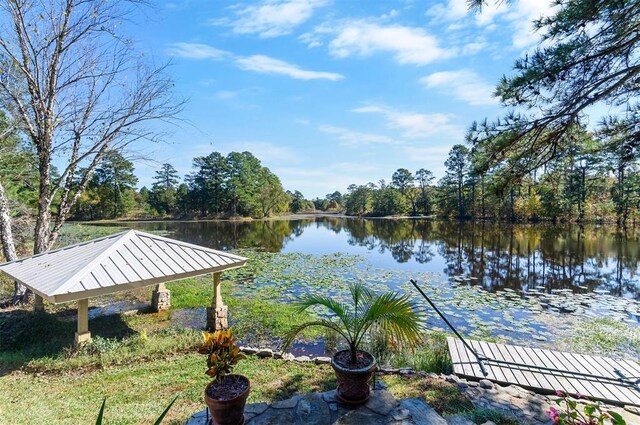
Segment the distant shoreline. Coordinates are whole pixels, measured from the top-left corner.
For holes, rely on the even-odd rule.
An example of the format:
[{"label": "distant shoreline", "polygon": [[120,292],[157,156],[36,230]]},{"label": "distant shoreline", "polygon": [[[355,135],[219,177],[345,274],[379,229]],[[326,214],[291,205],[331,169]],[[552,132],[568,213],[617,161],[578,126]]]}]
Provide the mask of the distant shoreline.
[{"label": "distant shoreline", "polygon": [[184,222],[243,222],[266,221],[289,220],[295,220],[322,217],[345,218],[354,218],[380,220],[412,219],[421,220],[433,220],[437,218],[433,216],[360,216],[348,215],[336,212],[335,213],[318,211],[320,212],[309,212],[293,214],[287,214],[279,216],[264,218],[238,217],[236,218],[205,218],[201,219],[195,218],[182,219],[178,218],[120,219],[104,220],[82,221],[74,221],[68,220],[67,224],[76,224],[91,225],[133,223],[158,223],[169,222],[173,223]]}]

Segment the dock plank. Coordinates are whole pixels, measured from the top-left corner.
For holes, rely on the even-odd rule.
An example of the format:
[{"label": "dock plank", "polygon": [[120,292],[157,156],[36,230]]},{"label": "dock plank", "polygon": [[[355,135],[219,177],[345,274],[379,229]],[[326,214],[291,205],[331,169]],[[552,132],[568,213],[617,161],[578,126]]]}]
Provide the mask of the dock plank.
[{"label": "dock plank", "polygon": [[[501,384],[515,384],[538,392],[549,393],[562,389],[573,395],[579,394],[588,396],[593,399],[611,403],[640,406],[640,388],[607,378],[620,378],[613,370],[618,369],[630,378],[640,376],[640,366],[630,361],[529,347],[470,340],[466,340],[477,353],[490,359],[485,364],[488,375],[484,376],[473,354],[458,338],[448,337],[447,342],[452,359],[455,375],[473,379],[488,379]],[[505,361],[512,364],[491,362],[491,360]],[[535,367],[544,367],[558,370],[544,370]],[[591,376],[575,375],[577,374],[586,374]]]}]

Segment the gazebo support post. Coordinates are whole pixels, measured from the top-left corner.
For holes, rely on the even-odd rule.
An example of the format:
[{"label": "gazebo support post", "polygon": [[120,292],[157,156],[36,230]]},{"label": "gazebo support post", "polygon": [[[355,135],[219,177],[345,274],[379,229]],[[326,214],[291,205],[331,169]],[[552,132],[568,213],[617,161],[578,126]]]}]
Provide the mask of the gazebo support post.
[{"label": "gazebo support post", "polygon": [[168,310],[170,307],[170,291],[166,287],[164,283],[159,283],[156,287],[152,293],[152,305],[153,309],[157,312],[164,310]]},{"label": "gazebo support post", "polygon": [[213,293],[212,306],[207,308],[207,328],[211,331],[223,330],[228,328],[227,313],[228,315],[228,307],[224,305],[221,292],[220,277],[221,273],[219,272],[213,274]]},{"label": "gazebo support post", "polygon": [[44,312],[45,310],[43,299],[40,295],[36,294],[35,293],[34,300],[34,312]]},{"label": "gazebo support post", "polygon": [[80,344],[87,341],[91,341],[91,333],[89,332],[88,305],[88,299],[82,299],[77,302],[78,313],[77,322],[77,331],[75,335],[75,341],[76,345]]}]

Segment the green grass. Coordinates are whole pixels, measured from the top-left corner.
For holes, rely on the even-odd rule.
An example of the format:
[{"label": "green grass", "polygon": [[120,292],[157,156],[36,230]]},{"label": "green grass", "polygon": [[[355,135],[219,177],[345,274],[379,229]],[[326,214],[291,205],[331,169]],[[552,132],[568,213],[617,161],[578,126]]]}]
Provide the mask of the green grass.
[{"label": "green grass", "polygon": [[[173,326],[171,320],[173,310],[157,313],[141,312],[133,315],[119,314],[97,317],[90,321],[90,328],[95,341],[85,350],[75,350],[71,348],[76,327],[74,308],[47,313],[35,313],[24,310],[14,310],[0,317],[0,372],[17,369],[25,369],[33,372],[71,370],[81,368],[99,368],[128,364],[144,359],[181,353],[194,349],[201,341],[200,331]],[[289,328],[310,318],[307,313],[299,313],[290,305],[259,300],[228,296],[224,298],[229,305],[232,317],[231,324],[238,339],[257,346],[273,345]],[[171,285],[173,302],[188,305],[181,297],[193,287],[197,292],[198,286],[187,281]],[[319,329],[310,329],[302,338],[314,339],[321,335]]]},{"label": "green grass", "polygon": [[374,336],[365,349],[374,354],[380,365],[392,367],[409,367],[415,370],[428,372],[449,374],[453,372],[453,367],[446,340],[446,334],[435,332],[431,332],[426,334],[421,345],[415,349],[411,350],[400,348],[393,348],[393,344],[384,337],[380,335]]},{"label": "green grass", "polygon": [[[202,355],[188,353],[171,357],[161,357],[153,360],[79,374],[45,375],[15,373],[0,378],[0,423],[19,425],[33,423],[35,418],[42,423],[69,424],[90,423],[96,419],[103,397],[107,397],[105,420],[110,424],[151,423],[177,394],[178,399],[171,410],[165,423],[183,423],[192,414],[204,408],[203,392],[208,380],[204,373],[204,359]],[[328,367],[309,364],[287,363],[272,359],[261,360],[255,357],[249,357],[238,364],[236,371],[249,377],[253,386],[248,402],[273,401],[289,398],[293,394],[328,390],[336,387],[333,371]]]},{"label": "green grass", "polygon": [[[224,301],[229,308],[230,323],[236,333],[237,337],[249,343],[257,345],[265,345],[279,339],[293,326],[309,321],[313,317],[308,313],[302,312],[294,305],[265,300],[258,297],[240,296],[233,295],[236,285],[233,281],[223,280],[222,285],[222,293]],[[201,308],[211,304],[212,292],[212,281],[210,276],[182,280],[168,284],[167,288],[171,290],[171,299],[172,309],[191,308]],[[324,335],[322,329],[310,328],[300,336],[304,339],[310,340]]]}]

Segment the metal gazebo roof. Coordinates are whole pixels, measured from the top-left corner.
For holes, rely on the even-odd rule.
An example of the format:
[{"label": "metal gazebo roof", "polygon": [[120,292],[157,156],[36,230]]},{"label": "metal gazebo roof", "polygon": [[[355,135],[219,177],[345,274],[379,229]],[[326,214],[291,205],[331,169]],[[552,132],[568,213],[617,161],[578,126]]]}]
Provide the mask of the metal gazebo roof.
[{"label": "metal gazebo roof", "polygon": [[23,284],[48,301],[56,303],[80,300],[123,290],[131,289],[204,274],[215,273],[244,266],[247,259],[236,255],[135,230],[129,230],[124,232],[39,254],[0,265],[0,270],[11,278]]}]

